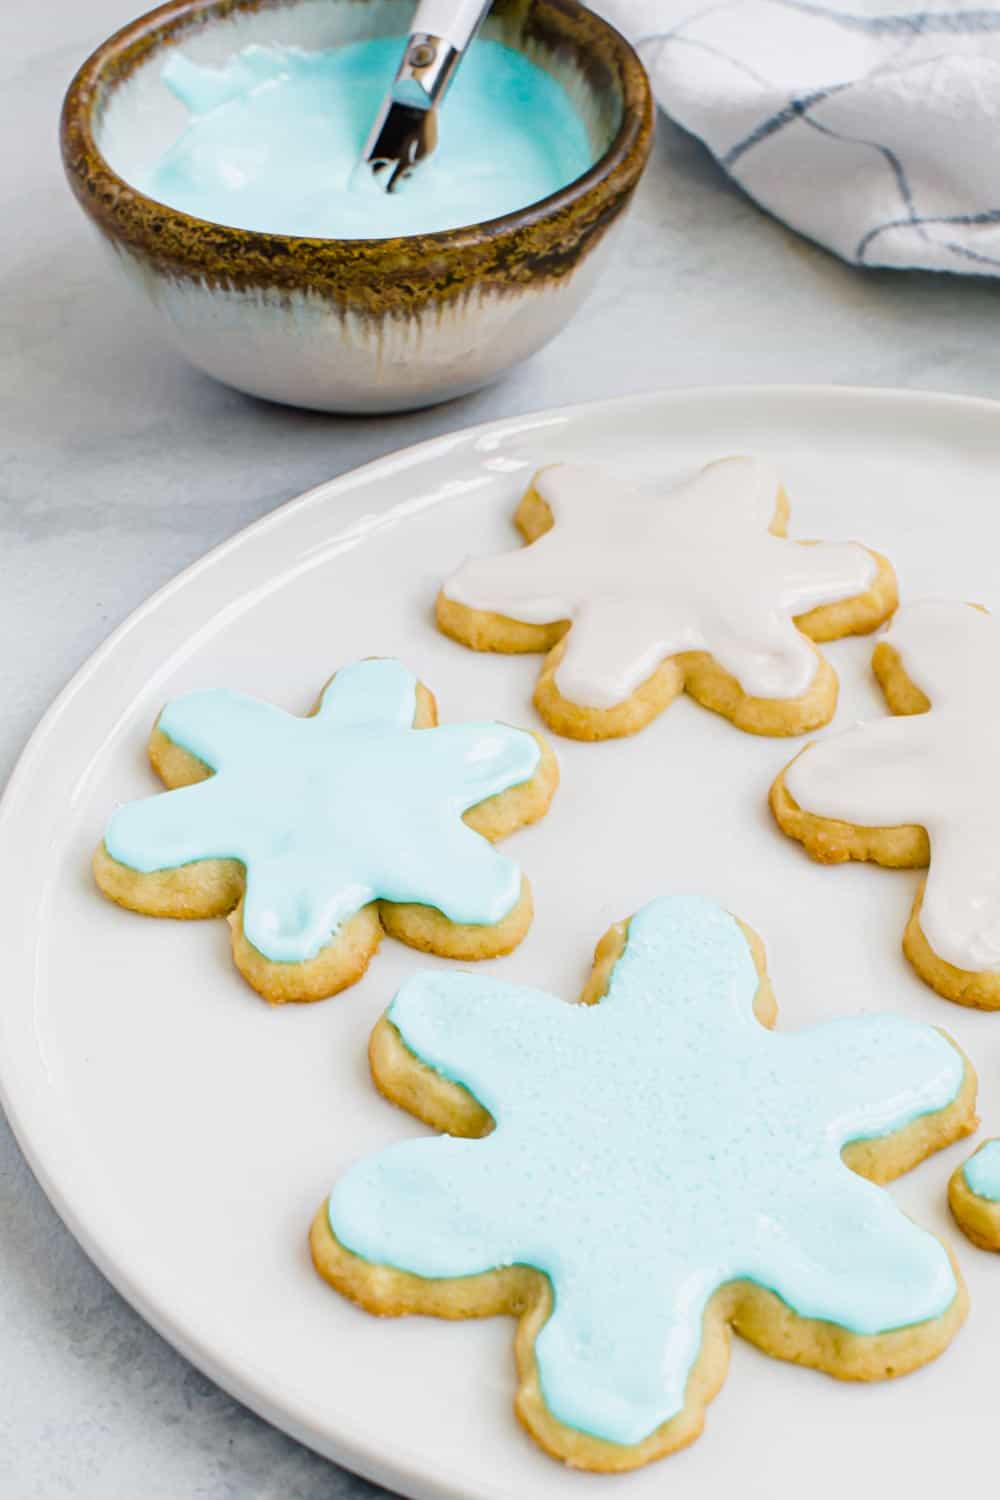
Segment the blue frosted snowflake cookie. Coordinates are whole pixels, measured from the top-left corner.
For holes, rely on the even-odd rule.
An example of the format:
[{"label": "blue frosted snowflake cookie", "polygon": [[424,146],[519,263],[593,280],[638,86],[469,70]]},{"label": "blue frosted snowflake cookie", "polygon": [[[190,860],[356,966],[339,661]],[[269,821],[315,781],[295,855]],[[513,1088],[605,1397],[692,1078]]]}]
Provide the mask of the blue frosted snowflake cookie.
[{"label": "blue frosted snowflake cookie", "polygon": [[242,694],[223,690],[192,692],[166,705],[150,740],[150,759],[170,791],[118,808],[93,859],[100,890],[119,904],[156,917],[197,918],[230,914],[234,959],[249,983],[272,1003],[322,999],[359,980],[385,931],[424,951],[470,960],[509,952],[524,936],[533,915],[529,888],[516,863],[493,849],[492,842],[545,814],[559,778],[554,756],[540,736],[493,722],[438,725],[433,695],[397,660],[372,658],[336,672],[306,719]]},{"label": "blue frosted snowflake cookie", "polygon": [[948,1195],[950,1208],[957,1223],[969,1240],[982,1249],[1000,1252],[1000,1138],[993,1138],[984,1142],[965,1163],[956,1169],[949,1182]]},{"label": "blue frosted snowflake cookie", "polygon": [[936,1029],[893,1014],[838,1019],[792,1034],[772,1033],[775,1009],[759,941],[733,917],[703,897],[681,896],[656,900],[602,939],[582,1004],[471,974],[423,973],[405,984],[373,1033],[370,1055],[378,1088],[445,1135],[404,1141],[356,1165],[337,1183],[312,1225],[315,1267],[338,1290],[376,1314],[427,1313],[450,1318],[508,1313],[519,1316],[517,1415],[544,1448],[573,1465],[606,1471],[633,1468],[692,1441],[725,1375],[730,1328],[776,1357],[863,1381],[906,1372],[942,1353],[964,1317],[966,1298],[959,1274],[942,1242],[909,1220],[879,1186],[974,1127],[975,1075],[955,1045]]}]

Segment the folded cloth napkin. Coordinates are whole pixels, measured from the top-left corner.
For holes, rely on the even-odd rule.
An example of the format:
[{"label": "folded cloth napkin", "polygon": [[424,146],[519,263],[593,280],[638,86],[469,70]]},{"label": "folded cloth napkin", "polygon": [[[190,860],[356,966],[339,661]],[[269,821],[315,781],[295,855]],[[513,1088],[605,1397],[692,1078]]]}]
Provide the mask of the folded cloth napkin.
[{"label": "folded cloth napkin", "polygon": [[591,0],[639,48],[664,111],[705,142],[729,174],[768,211],[847,260],[866,266],[916,267],[986,275],[1000,275],[1000,0],[969,6],[949,0],[918,0],[919,10],[885,0],[699,0]]}]

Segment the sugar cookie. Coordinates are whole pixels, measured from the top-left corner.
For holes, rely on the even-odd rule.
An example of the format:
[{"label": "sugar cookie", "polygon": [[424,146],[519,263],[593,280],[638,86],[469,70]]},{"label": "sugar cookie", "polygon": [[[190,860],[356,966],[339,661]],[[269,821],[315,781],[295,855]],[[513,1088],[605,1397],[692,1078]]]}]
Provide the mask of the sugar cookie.
[{"label": "sugar cookie", "polygon": [[760,460],[739,456],[711,464],[693,479],[666,493],[626,486],[612,472],[567,463],[538,471],[514,518],[528,546],[499,556],[468,562],[446,581],[437,598],[437,622],[443,632],[478,651],[548,652],[535,691],[535,705],[552,730],[578,739],[595,740],[632,734],[650,722],[683,690],[745,731],[769,735],[797,735],[828,722],[836,707],[837,676],[813,644],[874,629],[892,613],[897,601],[895,574],[887,559],[856,544],[804,543],[786,539],[788,503],[775,468]]},{"label": "sugar cookie", "polygon": [[230,914],[234,960],[247,981],[271,1003],[323,999],[360,979],[384,931],[421,950],[468,960],[510,952],[525,935],[532,916],[531,892],[517,865],[489,844],[545,814],[559,779],[556,759],[542,737],[495,723],[437,724],[435,698],[400,662],[373,658],[336,672],[309,718],[301,718],[239,693],[220,690],[191,693],[166,705],[149,740],[150,760],[171,791],[118,808],[95,855],[94,869],[101,891],[122,906],[157,917],[197,918]]},{"label": "sugar cookie", "polygon": [[950,1207],[957,1223],[967,1237],[981,1249],[1000,1251],[1000,1139],[992,1139],[983,1143],[966,1163],[957,1168],[950,1179],[948,1193]]},{"label": "sugar cookie", "polygon": [[1000,674],[1000,623],[976,606],[941,600],[903,605],[873,654],[873,667],[894,717],[864,724],[806,747],[775,781],[769,800],[779,825],[819,861],[870,860],[889,867],[931,867],[918,890],[903,941],[904,952],[919,975],[943,997],[981,1010],[1000,1008],[1000,709],[996,693]]},{"label": "sugar cookie", "polygon": [[848,1017],[785,1036],[768,1030],[777,1015],[759,940],[739,921],[702,897],[678,896],[654,901],[602,939],[580,1006],[489,977],[425,972],[406,983],[371,1035],[370,1058],[375,1084],[388,1097],[447,1136],[401,1142],[349,1169],[314,1219],[310,1245],[317,1270],[339,1291],[377,1314],[427,1313],[449,1319],[510,1313],[519,1317],[517,1415],[545,1450],[573,1465],[596,1470],[632,1469],[692,1442],[724,1377],[731,1328],[770,1354],[847,1379],[873,1380],[907,1372],[941,1354],[964,1318],[967,1295],[945,1245],[906,1218],[879,1186],[975,1127],[975,1073],[955,1045],[935,1029],[895,1015]]}]

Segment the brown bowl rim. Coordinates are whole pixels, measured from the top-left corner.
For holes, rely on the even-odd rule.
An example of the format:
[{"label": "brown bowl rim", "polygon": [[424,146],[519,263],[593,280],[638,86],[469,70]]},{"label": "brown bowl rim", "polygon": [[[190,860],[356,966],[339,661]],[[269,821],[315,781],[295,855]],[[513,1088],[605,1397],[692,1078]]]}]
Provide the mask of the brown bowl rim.
[{"label": "brown bowl rim", "polygon": [[[199,16],[224,18],[227,13],[297,4],[299,0],[169,0],[124,25],[99,45],[79,67],[64,96],[60,125],[60,142],[65,171],[84,209],[107,229],[116,222],[115,205],[123,194],[181,228],[210,231],[236,248],[250,240],[262,254],[293,254],[297,249],[327,256],[338,251],[367,259],[395,258],[402,252],[419,248],[421,255],[479,248],[577,207],[594,191],[612,187],[614,177],[623,177],[619,196],[632,190],[648,159],[653,129],[654,107],[648,75],[634,48],[611,23],[576,0],[544,0],[544,5],[571,20],[594,26],[606,35],[616,55],[623,96],[622,120],[614,137],[600,157],[583,174],[545,198],[493,219],[451,229],[401,236],[362,238],[301,236],[248,229],[201,218],[151,198],[111,168],[96,142],[93,127],[93,106],[106,69],[132,48],[135,54],[117,80],[122,81],[169,38]],[[156,35],[166,25],[167,37]]]}]

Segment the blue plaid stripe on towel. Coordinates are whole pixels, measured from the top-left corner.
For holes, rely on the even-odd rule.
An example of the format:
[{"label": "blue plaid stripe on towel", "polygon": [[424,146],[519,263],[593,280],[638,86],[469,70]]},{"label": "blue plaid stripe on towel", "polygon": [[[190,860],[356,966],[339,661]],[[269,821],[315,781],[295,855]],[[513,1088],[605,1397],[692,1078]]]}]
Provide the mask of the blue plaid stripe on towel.
[{"label": "blue plaid stripe on towel", "polygon": [[732,177],[767,210],[848,261],[867,266],[915,267],[985,275],[1000,275],[1000,4],[971,7],[948,0],[929,0],[917,10],[879,0],[720,0],[593,0],[594,5],[639,46],[663,110],[706,143]]}]

